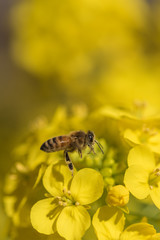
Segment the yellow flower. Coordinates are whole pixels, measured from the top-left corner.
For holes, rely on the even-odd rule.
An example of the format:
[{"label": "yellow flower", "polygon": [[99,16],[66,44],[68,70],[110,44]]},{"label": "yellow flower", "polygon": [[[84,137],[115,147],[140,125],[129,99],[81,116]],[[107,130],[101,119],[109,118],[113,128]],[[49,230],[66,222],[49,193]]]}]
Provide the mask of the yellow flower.
[{"label": "yellow flower", "polygon": [[155,129],[151,129],[145,126],[141,129],[132,130],[130,129],[126,129],[124,132],[124,138],[131,146],[140,145],[138,144],[143,144],[147,146],[148,146],[149,149],[154,152],[160,154],[160,134],[159,130]]},{"label": "yellow flower", "polygon": [[[51,121],[49,123],[45,118],[41,117],[37,118],[32,124],[28,133],[28,137],[26,139],[25,137],[25,142],[23,142],[14,149],[14,153],[16,161],[18,160],[25,164],[26,167],[31,171],[35,169],[40,165],[43,163],[49,165],[49,163],[56,162],[58,158],[64,154],[60,151],[50,155],[42,151],[40,151],[40,147],[44,141],[45,141],[50,138],[55,136],[68,134],[71,131],[85,128],[85,125],[83,121],[83,116],[79,114],[78,116],[76,112],[73,112],[73,114],[68,114],[67,112],[67,108],[60,106],[59,105],[55,111]],[[82,108],[80,109],[84,112]],[[78,155],[78,159],[79,161],[79,157]],[[85,104],[84,107],[85,109]]]},{"label": "yellow flower", "polygon": [[156,233],[158,234],[153,235],[150,240],[159,240],[160,238],[160,233]]},{"label": "yellow flower", "polygon": [[102,176],[95,170],[87,168],[83,169],[76,173],[72,180],[71,175],[66,165],[59,163],[55,165],[50,165],[47,169],[44,176],[43,181],[44,186],[49,193],[49,197],[45,199],[39,201],[32,207],[31,212],[31,222],[33,226],[38,232],[49,235],[55,233],[56,231],[63,237],[69,240],[81,239],[87,229],[89,228],[91,220],[90,221],[90,216],[86,209],[89,206],[85,206],[95,201],[102,196],[103,190],[104,185]]},{"label": "yellow flower", "polygon": [[[39,184],[42,176],[45,171],[46,167],[43,165],[39,168],[37,168],[31,171],[28,167],[24,165],[20,162],[16,162],[14,166],[14,171],[13,171],[6,176],[5,180],[4,189],[3,187],[4,195],[3,199],[4,203],[4,207],[7,214],[12,220],[12,222],[14,226],[21,227],[26,227],[30,226],[30,209],[34,202],[37,197],[42,189]],[[37,185],[39,185],[38,187],[37,189]]]},{"label": "yellow flower", "polygon": [[154,234],[155,236],[156,231],[153,226],[147,223],[135,223],[137,224],[133,224],[127,227],[121,235],[119,239],[122,240],[149,240],[151,239]]},{"label": "yellow flower", "polygon": [[136,147],[132,149],[129,153],[128,158],[128,164],[129,168],[126,170],[124,178],[124,182],[126,186],[129,190],[136,198],[141,199],[145,199],[149,194],[151,198],[155,205],[160,209],[160,165],[156,165],[156,160],[153,154],[147,147],[143,146],[136,146]]},{"label": "yellow flower", "polygon": [[106,202],[111,206],[117,206],[121,207],[126,205],[128,203],[129,199],[129,192],[124,186],[120,185],[115,185],[117,186],[113,186],[109,191],[107,195]]},{"label": "yellow flower", "polygon": [[119,210],[118,209],[113,207],[104,206],[100,208],[99,208],[95,214],[92,221],[98,240],[150,240],[150,239],[156,232],[153,226],[147,223],[141,223],[133,224],[129,226],[123,231],[125,222],[125,218],[123,213]]},{"label": "yellow flower", "polygon": [[138,126],[139,124],[146,123],[151,123],[151,124],[155,123],[159,121],[160,117],[159,111],[153,107],[147,104],[146,102],[135,100],[133,104],[130,108],[121,107],[105,106],[101,108],[96,112],[95,111],[95,115],[101,116],[116,120],[120,122],[122,126]]},{"label": "yellow flower", "polygon": [[45,118],[41,117],[37,118],[32,124],[30,127],[30,131],[28,132],[28,136],[29,137],[25,138],[25,142],[23,142],[14,150],[14,154],[16,158],[16,160],[19,159],[19,161],[24,162],[26,166],[27,167],[31,170],[33,170],[42,163],[47,163],[47,164],[53,161],[57,161],[57,157],[58,153],[54,153],[52,156],[40,151],[40,147],[41,145],[45,140],[57,135],[60,131],[64,132],[63,123],[67,118],[66,108],[60,107],[58,107],[55,112],[50,123]]}]

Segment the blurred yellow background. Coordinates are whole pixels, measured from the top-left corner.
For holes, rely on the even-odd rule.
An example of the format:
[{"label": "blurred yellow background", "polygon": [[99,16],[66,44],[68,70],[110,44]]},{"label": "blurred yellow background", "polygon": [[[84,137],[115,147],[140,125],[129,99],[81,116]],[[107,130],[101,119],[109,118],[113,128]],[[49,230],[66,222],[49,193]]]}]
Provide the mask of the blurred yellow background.
[{"label": "blurred yellow background", "polygon": [[126,106],[131,105],[133,101],[137,99],[148,102],[158,108],[160,103],[159,93],[160,87],[160,23],[159,19],[160,13],[160,4],[158,0],[152,0],[148,1],[138,0],[130,1],[126,0],[78,1],[53,1],[49,0],[45,2],[41,0],[37,1],[17,1],[13,3],[2,0],[0,2],[1,19],[0,24],[0,69],[1,73],[0,80],[1,81],[0,94],[1,99],[0,104],[1,122],[0,126],[1,138],[0,142],[1,150],[1,155],[0,168],[2,177],[8,169],[12,159],[10,153],[16,144],[27,131],[29,125],[38,115],[52,116],[58,105],[65,105],[71,109],[78,104],[82,104],[90,112],[95,109],[106,104],[113,104],[119,106]]},{"label": "blurred yellow background", "polygon": [[12,150],[27,134],[29,127],[35,118],[43,115],[50,120],[58,106],[66,106],[69,113],[87,114],[107,104],[111,105],[129,107],[136,99],[144,101],[160,110],[160,11],[160,1],[156,0],[100,0],[81,0],[77,1],[71,0],[65,1],[49,0],[45,1],[41,0],[11,1],[0,0],[0,98],[0,131],[1,135],[0,142],[1,149],[0,174],[2,180],[12,164]]},{"label": "blurred yellow background", "polygon": [[130,1],[126,0],[78,1],[53,1],[49,0],[45,2],[41,0],[37,1],[17,1],[13,3],[2,0],[0,2],[0,44],[0,69],[1,73],[0,78],[1,83],[0,92],[1,99],[0,104],[1,122],[0,126],[1,138],[0,142],[1,150],[1,155],[0,168],[2,177],[9,167],[11,161],[11,157],[10,153],[18,141],[26,134],[28,127],[32,120],[41,115],[51,117],[58,105],[65,105],[71,109],[78,104],[82,104],[90,112],[95,109],[106,104],[113,104],[119,106],[126,106],[131,105],[133,101],[137,99],[148,102],[158,108],[160,104],[159,92],[160,88],[160,23],[159,19],[160,13],[160,2],[155,0],[146,1],[138,0]]}]

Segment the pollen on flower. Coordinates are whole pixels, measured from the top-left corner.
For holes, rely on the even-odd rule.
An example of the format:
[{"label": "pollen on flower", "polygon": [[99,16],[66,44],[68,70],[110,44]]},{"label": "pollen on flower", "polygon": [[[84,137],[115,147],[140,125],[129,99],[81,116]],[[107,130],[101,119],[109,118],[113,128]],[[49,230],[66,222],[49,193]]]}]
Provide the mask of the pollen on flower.
[{"label": "pollen on flower", "polygon": [[143,113],[147,105],[148,104],[144,101],[135,100],[134,103],[134,107],[135,115],[138,117],[142,117],[143,115]]},{"label": "pollen on flower", "polygon": [[158,131],[157,131],[153,128],[147,127],[145,123],[142,128],[143,129],[141,129],[137,131],[135,131],[135,133],[138,138],[138,139],[140,142],[141,143],[148,144],[146,143],[151,144],[150,140],[155,136],[158,135]]},{"label": "pollen on flower", "polygon": [[151,185],[149,185],[151,191],[153,188],[153,186]]},{"label": "pollen on flower", "polygon": [[71,195],[71,191],[66,189],[67,188],[63,188],[63,190],[62,190],[65,196],[70,196]]},{"label": "pollen on flower", "polygon": [[61,200],[63,198],[59,196],[56,196],[55,199],[57,199]]},{"label": "pollen on flower", "polygon": [[57,196],[53,199],[57,200],[58,205],[62,206],[66,207],[64,206],[69,206],[73,205],[73,201],[72,197],[70,193],[70,191],[69,191],[64,188],[62,191],[63,191],[63,196]]},{"label": "pollen on flower", "polygon": [[146,142],[152,137],[157,135],[158,133],[155,129],[144,126],[143,125],[142,132],[140,138],[141,142],[145,141],[143,142],[147,141]]},{"label": "pollen on flower", "polygon": [[78,206],[81,204],[78,202],[76,202],[75,205]]},{"label": "pollen on flower", "polygon": [[157,135],[159,133],[154,129],[152,129],[148,127],[147,128],[145,124],[142,129],[142,132],[149,135],[149,137]]},{"label": "pollen on flower", "polygon": [[149,184],[151,191],[155,185],[156,187],[157,185],[160,181],[160,168],[156,168],[156,170],[155,168],[151,174],[150,173],[149,180]]},{"label": "pollen on flower", "polygon": [[71,195],[71,191],[69,190],[67,191],[68,195]]},{"label": "pollen on flower", "polygon": [[160,168],[156,168],[154,171],[155,175],[160,176]]},{"label": "pollen on flower", "polygon": [[63,201],[58,201],[58,204],[61,206],[63,206]]},{"label": "pollen on flower", "polygon": [[66,188],[62,188],[64,189],[62,190],[64,194],[68,192],[67,191]]}]

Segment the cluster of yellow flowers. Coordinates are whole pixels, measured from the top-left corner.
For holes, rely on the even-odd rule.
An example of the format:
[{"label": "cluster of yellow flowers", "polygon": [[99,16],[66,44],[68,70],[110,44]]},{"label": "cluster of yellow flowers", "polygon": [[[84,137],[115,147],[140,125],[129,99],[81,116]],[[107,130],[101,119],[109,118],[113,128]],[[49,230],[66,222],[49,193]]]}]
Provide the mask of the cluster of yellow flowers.
[{"label": "cluster of yellow flowers", "polygon": [[[160,195],[160,115],[158,111],[144,102],[136,101],[132,106],[127,108],[129,102],[136,98],[146,99],[159,105],[159,61],[160,57],[159,18],[160,5],[158,1],[136,0],[132,1],[124,0],[87,0],[49,1],[35,0],[29,1],[23,0],[12,8],[11,15],[14,36],[12,40],[12,55],[17,64],[39,80],[39,91],[42,96],[42,101],[47,96],[51,105],[58,106],[50,122],[44,117],[39,117],[31,126],[25,139],[14,151],[15,160],[10,173],[6,176],[3,197],[5,209],[12,222],[8,230],[12,240],[30,239],[45,240],[98,240],[156,240],[160,239]],[[41,144],[46,140],[55,136],[66,134],[74,130],[92,130],[103,147],[104,155],[97,146],[94,147],[96,154],[88,154],[88,149],[84,150],[82,159],[75,152],[70,155],[74,165],[74,176],[72,176],[64,162],[63,152],[57,152],[50,154],[40,151]],[[59,106],[62,99],[65,107]],[[68,105],[72,105],[70,109],[66,109]]]},{"label": "cluster of yellow flowers", "polygon": [[[16,148],[14,152],[16,161],[11,172],[6,178],[6,183],[4,189],[4,202],[6,211],[8,215],[12,220],[10,231],[12,239],[30,239],[81,240],[93,239],[104,240],[126,240],[130,239],[155,240],[160,239],[160,233],[155,232],[160,230],[160,220],[159,216],[160,208],[160,158],[159,123],[160,115],[143,103],[136,100],[133,109],[125,109],[106,106],[90,114],[83,114],[78,116],[74,114],[70,115],[65,108],[58,108],[53,117],[52,121],[48,124],[45,118],[39,118],[32,126],[29,135],[24,142]],[[89,125],[93,130],[97,128],[96,135],[100,142],[103,146],[104,156],[96,145],[95,148],[96,155],[88,154],[88,149],[84,150],[83,159],[79,158],[76,152],[71,155],[74,166],[74,176],[72,176],[60,152],[49,154],[40,151],[39,148],[44,140],[62,133],[66,134],[71,130],[80,129],[87,130]]]}]

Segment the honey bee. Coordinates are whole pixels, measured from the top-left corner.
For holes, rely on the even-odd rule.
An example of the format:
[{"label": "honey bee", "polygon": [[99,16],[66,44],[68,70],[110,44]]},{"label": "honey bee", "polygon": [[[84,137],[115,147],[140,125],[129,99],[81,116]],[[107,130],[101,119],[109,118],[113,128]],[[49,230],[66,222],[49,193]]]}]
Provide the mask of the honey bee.
[{"label": "honey bee", "polygon": [[51,138],[43,143],[40,148],[40,150],[42,150],[48,153],[53,152],[64,150],[65,161],[69,168],[72,173],[72,177],[73,175],[73,165],[68,153],[69,152],[73,152],[77,150],[81,158],[82,158],[82,150],[84,150],[87,146],[90,148],[90,152],[89,153],[93,152],[95,155],[94,148],[95,147],[93,147],[95,143],[97,144],[103,154],[104,154],[103,150],[101,149],[103,148],[101,144],[95,139],[95,133],[89,130],[86,134],[85,132],[80,130],[81,131],[74,131],[70,133],[67,135],[59,136]]}]

